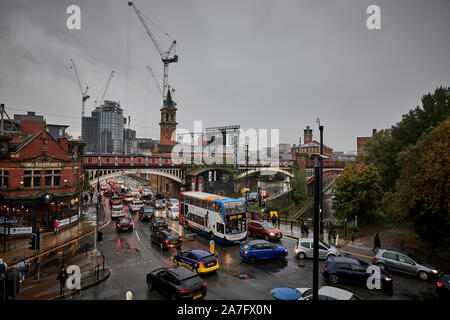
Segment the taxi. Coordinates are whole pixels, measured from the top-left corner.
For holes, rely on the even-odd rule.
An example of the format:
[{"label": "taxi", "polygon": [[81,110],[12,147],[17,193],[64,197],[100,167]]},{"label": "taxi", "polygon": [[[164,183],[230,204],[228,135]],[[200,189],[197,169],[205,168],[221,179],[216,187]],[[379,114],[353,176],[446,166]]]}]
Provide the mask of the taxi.
[{"label": "taxi", "polygon": [[195,250],[190,250],[179,252],[174,256],[174,264],[178,266],[184,266],[191,270],[195,271],[199,274],[206,274],[212,272],[214,272],[219,269],[219,263],[217,258],[211,253],[207,251],[200,249],[193,249]]}]

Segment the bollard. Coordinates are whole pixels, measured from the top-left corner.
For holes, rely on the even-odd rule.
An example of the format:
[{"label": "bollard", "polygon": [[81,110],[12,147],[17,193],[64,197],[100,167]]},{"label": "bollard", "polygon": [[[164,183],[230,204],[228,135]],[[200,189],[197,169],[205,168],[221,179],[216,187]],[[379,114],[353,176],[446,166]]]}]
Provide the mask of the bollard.
[{"label": "bollard", "polygon": [[335,246],[339,245],[338,244],[339,239],[339,235],[337,235],[336,238],[335,242]]},{"label": "bollard", "polygon": [[126,294],[126,300],[133,300],[132,296],[132,292],[131,291],[127,291]]}]

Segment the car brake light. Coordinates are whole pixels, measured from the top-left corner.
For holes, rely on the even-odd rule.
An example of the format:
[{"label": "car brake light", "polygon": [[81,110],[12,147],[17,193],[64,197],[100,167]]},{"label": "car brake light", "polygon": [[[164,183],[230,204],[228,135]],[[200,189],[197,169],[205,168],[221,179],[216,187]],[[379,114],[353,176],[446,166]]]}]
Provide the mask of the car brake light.
[{"label": "car brake light", "polygon": [[205,283],[203,283],[202,287],[206,287],[207,285],[206,281]]},{"label": "car brake light", "polygon": [[198,262],[199,265],[204,265],[204,263],[202,262]]},{"label": "car brake light", "polygon": [[299,248],[298,244],[295,249],[296,250],[300,249]]},{"label": "car brake light", "polygon": [[152,225],[155,226],[156,226],[156,222],[155,224]]},{"label": "car brake light", "polygon": [[190,290],[180,290],[177,292],[182,293],[190,293]]},{"label": "car brake light", "polygon": [[169,240],[166,239],[165,241],[164,239],[164,243],[169,243]]},{"label": "car brake light", "polygon": [[117,227],[120,227],[120,224],[118,222]]},{"label": "car brake light", "polygon": [[180,236],[179,241],[182,241],[182,238]]},{"label": "car brake light", "polygon": [[373,256],[374,261],[376,258],[376,256]]},{"label": "car brake light", "polygon": [[325,266],[323,269],[324,271],[328,271],[328,270]]},{"label": "car brake light", "polygon": [[247,255],[248,253],[248,251],[245,251],[244,254]]},{"label": "car brake light", "polygon": [[442,287],[443,286],[441,282],[437,282],[437,286],[440,287]]}]

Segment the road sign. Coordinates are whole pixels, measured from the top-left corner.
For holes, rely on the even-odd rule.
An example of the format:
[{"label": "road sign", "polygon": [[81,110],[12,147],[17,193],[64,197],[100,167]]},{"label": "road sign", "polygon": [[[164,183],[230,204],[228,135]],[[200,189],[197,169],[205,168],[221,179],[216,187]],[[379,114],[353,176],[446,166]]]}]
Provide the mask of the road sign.
[{"label": "road sign", "polygon": [[215,243],[212,239],[210,242],[210,252],[213,253],[215,252]]},{"label": "road sign", "polygon": [[278,217],[278,212],[276,211],[270,211],[270,217],[271,217],[273,216]]}]

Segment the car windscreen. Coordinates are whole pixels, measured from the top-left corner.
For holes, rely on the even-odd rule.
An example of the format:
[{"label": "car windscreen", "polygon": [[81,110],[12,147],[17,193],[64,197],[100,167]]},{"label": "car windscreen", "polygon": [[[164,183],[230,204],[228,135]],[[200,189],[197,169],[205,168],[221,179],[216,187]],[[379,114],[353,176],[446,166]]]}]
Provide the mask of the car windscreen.
[{"label": "car windscreen", "polygon": [[267,222],[260,222],[260,223],[265,229],[269,230],[274,229],[274,227],[271,223]]},{"label": "car windscreen", "polygon": [[165,218],[160,217],[156,217],[155,220],[155,222],[160,223],[166,223],[166,222]]},{"label": "car windscreen", "polygon": [[423,261],[411,254],[406,255],[417,263],[419,264],[423,264]]},{"label": "car windscreen", "polygon": [[245,244],[241,247],[243,250],[247,250],[250,246],[249,244]]},{"label": "car windscreen", "polygon": [[155,202],[158,204],[162,204],[165,202],[161,199],[157,199]]},{"label": "car windscreen", "polygon": [[180,237],[179,236],[176,232],[169,232],[171,233],[167,233],[167,239],[171,241],[174,241],[179,240]]},{"label": "car windscreen", "polygon": [[325,248],[330,249],[330,245],[326,243],[322,242],[319,243],[325,247]]},{"label": "car windscreen", "polygon": [[144,207],[143,211],[146,213],[150,213],[154,212],[154,211],[153,207]]},{"label": "car windscreen", "polygon": [[114,211],[119,211],[123,210],[123,206],[113,206],[112,209]]},{"label": "car windscreen", "polygon": [[139,201],[137,201],[133,203],[135,204],[133,205],[143,205],[143,202]]}]

